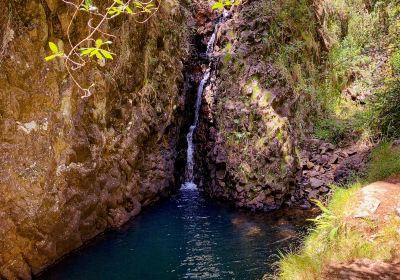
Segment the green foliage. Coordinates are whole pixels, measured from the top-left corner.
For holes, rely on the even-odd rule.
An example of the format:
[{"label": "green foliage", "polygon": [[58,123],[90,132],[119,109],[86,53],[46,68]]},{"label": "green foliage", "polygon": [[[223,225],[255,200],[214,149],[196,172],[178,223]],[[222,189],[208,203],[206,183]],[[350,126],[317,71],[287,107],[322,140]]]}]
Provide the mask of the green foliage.
[{"label": "green foliage", "polygon": [[80,50],[81,56],[86,56],[91,57],[95,56],[98,60],[106,59],[113,60],[113,56],[111,56],[116,54],[110,52],[106,50],[101,48],[103,46],[112,44],[112,42],[110,41],[103,42],[103,40],[101,39],[97,39],[95,42],[95,47],[87,48],[81,48]]},{"label": "green foliage", "polygon": [[[303,280],[308,279],[312,280],[321,279],[320,274],[326,259],[335,258],[342,259],[358,253],[352,249],[348,244],[360,243],[360,238],[355,235],[349,235],[345,227],[344,220],[347,213],[343,209],[351,209],[354,199],[353,197],[359,188],[360,184],[356,184],[346,190],[338,188],[334,190],[334,194],[328,206],[324,206],[320,201],[313,201],[321,209],[322,214],[314,220],[316,222],[316,226],[305,239],[303,248],[297,252],[292,252],[281,257],[280,264],[279,279],[286,280]],[[337,248],[336,250],[331,252],[332,248]]]},{"label": "green foliage", "polygon": [[215,10],[219,10],[217,11],[221,12],[225,9],[229,8],[233,6],[238,5],[240,4],[241,0],[217,0],[219,1],[214,4],[213,4],[212,8],[213,12]]},{"label": "green foliage", "polygon": [[134,1],[135,8],[136,8],[145,13],[150,13],[154,11],[154,9],[156,9],[154,4],[152,3],[148,3],[144,4],[138,1]]},{"label": "green foliage", "polygon": [[[116,6],[110,7],[108,10],[108,14],[112,16],[118,16],[123,13],[129,14],[131,15],[137,13],[145,13],[149,14],[153,12],[156,8],[154,4],[152,2],[148,3],[143,3],[139,1],[132,1],[134,8],[131,8],[128,3],[125,3],[121,0],[114,0],[114,2],[118,5]],[[135,9],[136,11],[133,10]]]},{"label": "green foliage", "polygon": [[[67,1],[63,1],[68,5],[72,6],[75,10],[72,14],[69,24],[68,31],[66,35],[71,48],[67,54],[59,51],[57,45],[49,41],[49,46],[52,54],[44,59],[50,61],[57,57],[63,57],[65,62],[64,65],[76,86],[85,93],[82,98],[88,97],[92,95],[91,89],[94,87],[94,83],[87,87],[81,85],[80,80],[74,77],[73,72],[83,68],[89,62],[92,57],[96,57],[100,65],[104,65],[106,60],[112,60],[115,54],[104,48],[105,45],[111,45],[111,41],[104,41],[101,39],[93,40],[97,35],[105,38],[116,37],[112,34],[108,33],[106,22],[122,14],[137,15],[141,18],[136,22],[145,23],[159,10],[160,1],[155,7],[155,0],[151,0],[144,2],[136,0],[125,2],[122,0],[115,0],[107,7],[102,8],[101,12],[94,4],[94,0],[83,0],[79,6],[73,2]],[[73,24],[80,15],[79,11],[87,12],[90,16],[87,18],[88,34],[85,38],[79,39],[78,43],[74,45],[71,32]],[[100,17],[101,19],[93,26],[93,17]],[[95,42],[95,47],[86,47],[94,42]],[[132,3],[133,7],[128,6]]]},{"label": "green foliage", "polygon": [[133,14],[133,10],[126,4],[125,4],[120,0],[115,0],[113,1],[119,5],[115,7],[110,7],[108,10],[108,14],[113,16],[117,16],[121,14],[122,13]]},{"label": "green foliage", "polygon": [[55,43],[51,42],[49,42],[49,47],[52,53],[52,55],[45,57],[46,62],[47,61],[50,61],[56,58],[57,57],[63,57],[64,55],[64,53],[60,51],[58,47]]},{"label": "green foliage", "polygon": [[392,55],[391,60],[390,60],[393,71],[395,75],[400,75],[400,50],[398,50]]},{"label": "green foliage", "polygon": [[382,135],[384,138],[389,139],[400,138],[400,81],[395,81],[389,86],[387,90],[382,91],[381,93],[377,94],[373,104],[376,115],[375,119],[373,121],[376,128]]},{"label": "green foliage", "polygon": [[346,134],[348,128],[346,124],[342,121],[328,118],[328,119],[317,120],[314,130],[314,134],[316,138],[320,139],[334,143],[338,143],[342,140],[343,140]]},{"label": "green foliage", "polygon": [[372,182],[384,179],[394,174],[400,174],[400,147],[392,147],[392,145],[389,141],[381,144],[376,148],[374,150],[371,156],[371,161],[367,178],[368,182]]},{"label": "green foliage", "polygon": [[[300,98],[296,118],[314,123],[315,130],[314,134],[319,138],[337,143],[347,135],[361,135],[366,138],[370,138],[375,131],[367,117],[375,117],[374,106],[368,99],[369,95],[379,91],[386,81],[391,78],[386,65],[382,65],[382,61],[392,47],[399,44],[398,21],[398,4],[378,1],[372,11],[365,10],[365,3],[361,1],[353,1],[335,0],[322,3],[329,12],[326,16],[325,36],[331,47],[327,50],[322,50],[320,38],[321,27],[316,24],[312,5],[306,0],[284,0],[278,5],[274,6],[265,1],[263,12],[276,15],[263,39],[266,51],[265,56],[274,61],[276,67],[286,82]],[[389,61],[394,74],[399,76],[400,66],[400,54],[395,53]],[[389,34],[382,31],[384,24],[388,25]],[[381,19],[386,11],[389,15],[387,19]],[[390,114],[395,114],[395,108]]]},{"label": "green foliage", "polygon": [[320,231],[325,231],[328,233],[328,237],[329,241],[333,241],[336,237],[338,233],[340,227],[341,226],[337,224],[338,220],[337,216],[334,215],[331,210],[324,206],[322,202],[318,200],[312,200],[313,203],[320,209],[322,213],[318,217],[314,219],[309,219],[315,224],[317,229]]},{"label": "green foliage", "polygon": [[93,5],[93,1],[91,0],[85,0],[83,4],[80,6],[80,10],[86,11],[89,12],[93,12],[97,11],[97,7]]}]

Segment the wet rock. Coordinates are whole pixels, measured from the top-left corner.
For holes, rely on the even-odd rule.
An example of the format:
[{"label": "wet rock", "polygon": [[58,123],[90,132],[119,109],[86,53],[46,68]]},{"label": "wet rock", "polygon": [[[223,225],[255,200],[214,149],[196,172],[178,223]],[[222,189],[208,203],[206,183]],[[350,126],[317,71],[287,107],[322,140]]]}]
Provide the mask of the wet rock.
[{"label": "wet rock", "polygon": [[300,204],[300,207],[303,209],[311,209],[312,207],[311,203],[309,201],[305,200]]},{"label": "wet rock", "polygon": [[318,198],[319,191],[317,190],[311,190],[313,191],[309,192],[309,197],[308,195],[309,199],[314,199]]},{"label": "wet rock", "polygon": [[319,150],[321,154],[325,154],[325,153],[333,151],[335,148],[335,146],[333,144],[329,143],[323,143],[319,148]]},{"label": "wet rock", "polygon": [[307,160],[307,161],[303,163],[302,167],[304,168],[302,169],[309,170],[313,169],[315,165],[311,161]]},{"label": "wet rock", "polygon": [[350,150],[346,153],[350,156],[352,156],[358,153],[357,152],[356,150]]},{"label": "wet rock", "polygon": [[246,236],[251,237],[261,236],[262,234],[262,232],[260,228],[255,226],[251,227],[246,233]]},{"label": "wet rock", "polygon": [[321,192],[325,193],[329,192],[330,189],[326,187],[323,187],[319,189]]}]

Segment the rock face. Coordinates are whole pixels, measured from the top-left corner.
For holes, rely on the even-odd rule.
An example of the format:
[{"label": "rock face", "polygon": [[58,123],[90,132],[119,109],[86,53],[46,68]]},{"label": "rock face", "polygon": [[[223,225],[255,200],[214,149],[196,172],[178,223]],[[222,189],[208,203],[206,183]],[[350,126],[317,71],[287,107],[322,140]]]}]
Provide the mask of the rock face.
[{"label": "rock face", "polygon": [[[48,40],[55,42],[62,48],[67,45],[66,30],[72,11],[61,1],[22,0],[18,1],[0,1],[0,34],[0,279],[28,279],[61,257],[109,227],[120,226],[159,196],[168,193],[174,185],[174,170],[175,152],[183,108],[184,98],[181,90],[183,62],[188,52],[188,38],[185,12],[180,4],[172,0],[164,1],[157,15],[145,24],[137,24],[133,18],[123,17],[111,23],[109,27],[119,36],[113,44],[117,57],[109,66],[101,67],[93,63],[89,69],[77,74],[83,83],[96,82],[93,96],[86,99],[81,98],[82,93],[76,88],[67,74],[62,61],[45,62]],[[78,22],[73,32],[74,40],[85,31],[85,23]]]},{"label": "rock face", "polygon": [[271,18],[267,16],[261,17],[257,15],[263,5],[268,5],[267,1],[248,1],[247,3],[233,9],[221,26],[215,53],[216,69],[210,84],[204,94],[202,119],[197,133],[198,149],[198,163],[203,176],[200,184],[211,196],[223,198],[234,201],[238,206],[262,210],[270,210],[278,208],[289,198],[295,187],[296,170],[299,165],[295,150],[295,135],[292,123],[296,102],[296,98],[284,81],[276,68],[266,60],[259,58],[266,52],[267,45],[262,42],[262,38],[269,30]]},{"label": "rock face", "polygon": [[[312,137],[313,118],[319,109],[314,95],[299,89],[298,84],[303,83],[302,72],[313,63],[320,63],[321,56],[329,47],[329,39],[325,35],[327,18],[326,1],[269,1],[248,1],[231,9],[221,25],[214,54],[214,71],[203,98],[203,111],[196,139],[198,146],[197,163],[202,177],[198,179],[201,187],[212,196],[232,201],[239,207],[268,211],[287,205],[311,206],[308,200],[326,196],[332,183],[342,183],[355,171],[361,170],[368,158],[369,147],[362,148],[353,143],[347,147],[341,148]],[[289,63],[289,67],[283,62],[292,50],[283,49],[286,45],[296,50],[296,44],[308,44],[309,48],[301,49],[310,60],[304,65]],[[288,29],[298,20],[298,26],[307,25],[307,36],[297,29]]]},{"label": "rock face", "polygon": [[301,205],[307,207],[311,206],[308,199],[318,199],[322,200],[328,195],[332,184],[342,185],[347,183],[352,175],[361,174],[366,168],[370,151],[372,147],[368,145],[356,143],[342,147],[337,146],[317,139],[307,139],[302,144],[300,165],[296,183],[297,188],[293,195],[289,204],[300,202]]}]

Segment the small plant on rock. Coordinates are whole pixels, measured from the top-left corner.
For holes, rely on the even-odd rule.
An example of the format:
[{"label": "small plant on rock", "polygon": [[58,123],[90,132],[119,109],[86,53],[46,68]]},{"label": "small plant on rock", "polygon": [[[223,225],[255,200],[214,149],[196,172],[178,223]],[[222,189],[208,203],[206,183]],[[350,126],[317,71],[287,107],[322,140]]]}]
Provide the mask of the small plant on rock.
[{"label": "small plant on rock", "polygon": [[217,2],[212,6],[212,10],[219,10],[217,11],[221,12],[225,9],[231,8],[233,6],[239,5],[241,1],[239,0],[218,0],[218,2]]}]

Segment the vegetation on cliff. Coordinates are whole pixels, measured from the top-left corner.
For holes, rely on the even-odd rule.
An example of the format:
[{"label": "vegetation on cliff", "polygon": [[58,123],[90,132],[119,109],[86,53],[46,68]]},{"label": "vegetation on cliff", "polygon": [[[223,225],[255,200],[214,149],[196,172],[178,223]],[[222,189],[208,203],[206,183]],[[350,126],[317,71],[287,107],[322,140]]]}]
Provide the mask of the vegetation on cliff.
[{"label": "vegetation on cliff", "polygon": [[[364,186],[389,177],[388,182],[398,184],[390,176],[400,173],[400,151],[397,145],[386,142],[400,137],[399,110],[400,98],[399,89],[400,5],[399,1],[336,1],[313,1],[313,6],[309,5],[309,1],[301,1],[299,10],[291,1],[283,1],[288,5],[279,12],[286,30],[282,35],[294,34],[288,45],[279,41],[277,54],[279,67],[297,93],[310,96],[312,107],[315,113],[307,118],[303,115],[298,119],[311,121],[313,137],[339,145],[366,141],[372,145],[382,142],[372,152],[368,169],[362,174],[358,174],[356,182],[351,184],[331,186],[332,194],[327,207],[317,201],[323,213],[315,220],[316,228],[304,239],[304,245],[297,251],[281,256],[279,279],[345,279],[335,275],[334,264],[348,264],[358,259],[393,261],[398,255],[400,236],[398,230],[400,222],[394,207],[384,216],[384,220],[368,218],[354,218],[354,210],[360,202],[360,195],[371,187]],[[318,38],[319,48],[316,48],[314,38]],[[377,187],[385,191],[386,185]],[[309,104],[307,100],[301,106]]]},{"label": "vegetation on cliff", "polygon": [[285,205],[301,204],[307,207],[309,198],[322,198],[328,194],[332,183],[341,183],[354,172],[362,171],[368,152],[373,145],[383,139],[396,137],[396,103],[399,36],[399,1],[366,1],[280,0],[276,1],[247,1],[231,9],[221,27],[218,49],[214,56],[218,59],[215,73],[216,79],[205,93],[204,116],[199,130],[200,154],[207,155],[207,163],[203,163],[204,187],[211,195],[235,201],[237,205],[253,209],[268,210]]}]

